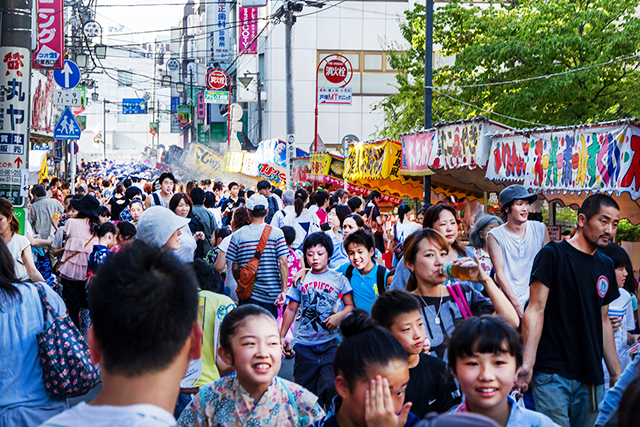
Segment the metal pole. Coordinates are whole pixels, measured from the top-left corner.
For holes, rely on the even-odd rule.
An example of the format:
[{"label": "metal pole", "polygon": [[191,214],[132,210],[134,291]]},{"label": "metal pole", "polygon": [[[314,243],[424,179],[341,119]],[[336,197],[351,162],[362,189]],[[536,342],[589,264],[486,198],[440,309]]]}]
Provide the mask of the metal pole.
[{"label": "metal pole", "polygon": [[[315,100],[315,121],[314,144],[314,152],[317,152],[318,138],[318,117],[319,113],[318,108],[318,88],[319,80],[318,76],[320,67],[324,60],[320,61],[317,67],[316,71]],[[343,154],[344,156],[344,151]]]},{"label": "metal pole", "polygon": [[295,135],[294,112],[294,81],[293,58],[293,47],[294,43],[293,26],[295,22],[295,18],[291,10],[287,10],[285,16],[285,63],[286,85],[286,131],[287,135]]},{"label": "metal pole", "polygon": [[[33,0],[1,0],[0,5],[0,44],[2,48],[5,63],[9,66],[9,61],[22,63],[24,68],[18,79],[21,88],[19,93],[27,97],[26,105],[23,104],[24,98],[19,102],[15,96],[10,99],[4,96],[0,106],[8,114],[1,129],[5,131],[10,123],[11,130],[14,130],[13,116],[9,118],[7,109],[17,108],[16,113],[22,114],[22,121],[19,123],[16,116],[16,135],[23,139],[23,153],[20,158],[8,153],[0,155],[0,160],[9,163],[10,167],[15,167],[28,170],[29,166],[30,130],[31,116],[30,81],[32,62],[32,20]],[[14,207],[27,207],[27,197],[22,197],[19,205],[15,199]],[[3,188],[10,194],[15,195],[16,185],[11,184]],[[20,179],[20,193],[24,192],[22,179]],[[11,59],[4,55],[12,54]],[[5,74],[10,75],[9,70]]]},{"label": "metal pole", "polygon": [[193,90],[194,92],[193,85],[193,69],[190,69],[190,90],[189,97],[191,121],[191,136],[190,141],[195,143],[196,139],[197,127],[196,123],[196,118],[194,112],[194,96]]},{"label": "metal pole", "polygon": [[75,146],[74,144],[75,140],[67,140],[67,145],[69,150],[70,156],[70,174],[71,190],[71,194],[75,194],[75,188],[76,166],[76,157],[74,151]]},{"label": "metal pole", "polygon": [[106,122],[106,109],[107,101],[104,97],[103,100],[103,149],[104,157],[105,161],[107,159],[106,152],[106,145],[107,141],[106,136],[107,129]]},{"label": "metal pole", "polygon": [[258,111],[258,142],[262,142],[262,114],[261,91],[261,76],[259,71],[257,74],[257,89]]},{"label": "metal pole", "polygon": [[[433,0],[426,0],[426,16],[425,39],[425,58],[424,93],[424,128],[429,130],[432,126],[432,89],[433,49]],[[425,203],[430,203],[431,189],[431,176],[427,175],[423,177],[423,199]]]},{"label": "metal pole", "polygon": [[159,99],[157,99],[156,102],[156,106],[157,118],[156,122],[158,127],[157,132],[156,139],[157,137],[156,146],[157,147],[159,146],[160,138],[160,129],[161,113],[159,109],[160,104],[159,103]]}]

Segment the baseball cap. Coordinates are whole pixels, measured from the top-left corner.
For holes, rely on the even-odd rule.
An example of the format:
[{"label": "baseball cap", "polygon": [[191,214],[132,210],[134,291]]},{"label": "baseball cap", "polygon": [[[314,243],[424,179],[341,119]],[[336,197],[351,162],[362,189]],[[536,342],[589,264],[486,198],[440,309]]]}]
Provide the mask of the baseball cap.
[{"label": "baseball cap", "polygon": [[504,206],[511,202],[515,200],[525,200],[532,203],[538,199],[538,195],[534,193],[529,193],[524,186],[517,184],[509,186],[500,192],[499,196],[499,200],[502,206]]},{"label": "baseball cap", "polygon": [[256,193],[250,197],[246,203],[246,208],[250,211],[258,210],[259,211],[261,207],[266,210],[268,206],[268,202],[265,196],[260,194]]},{"label": "baseball cap", "polygon": [[190,218],[182,218],[166,207],[158,206],[151,206],[142,213],[138,222],[136,238],[146,243],[160,247],[164,246],[175,231],[190,223]]}]

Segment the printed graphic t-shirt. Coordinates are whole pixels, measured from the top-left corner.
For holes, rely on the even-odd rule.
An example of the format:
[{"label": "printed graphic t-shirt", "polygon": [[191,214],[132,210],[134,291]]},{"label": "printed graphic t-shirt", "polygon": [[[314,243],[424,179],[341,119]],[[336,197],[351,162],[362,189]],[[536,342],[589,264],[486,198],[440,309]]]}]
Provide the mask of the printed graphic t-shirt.
[{"label": "printed graphic t-shirt", "polygon": [[329,270],[320,274],[308,273],[301,284],[296,287],[291,287],[287,294],[288,298],[299,303],[301,312],[300,321],[296,322],[297,331],[295,344],[303,346],[316,346],[338,338],[339,334],[338,330],[330,331],[325,328],[323,323],[330,315],[336,301],[340,299],[340,295],[345,295],[352,292],[349,282],[344,275],[333,270]]}]

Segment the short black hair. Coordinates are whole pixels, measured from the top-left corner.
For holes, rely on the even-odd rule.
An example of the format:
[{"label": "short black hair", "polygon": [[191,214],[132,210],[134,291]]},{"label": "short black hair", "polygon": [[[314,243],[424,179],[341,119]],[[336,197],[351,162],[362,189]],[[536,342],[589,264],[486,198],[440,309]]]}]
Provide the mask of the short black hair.
[{"label": "short black hair", "polygon": [[295,240],[296,235],[295,230],[293,227],[289,226],[282,226],[281,229],[284,235],[285,241],[288,246],[292,245]]},{"label": "short black hair", "polygon": [[450,368],[455,373],[457,359],[471,356],[475,353],[487,354],[488,353],[508,353],[515,357],[517,368],[521,367],[523,359],[521,347],[521,338],[515,328],[510,325],[500,317],[496,315],[483,315],[479,317],[474,316],[463,320],[457,325],[450,338],[448,349],[448,363]]},{"label": "short black hair", "polygon": [[329,193],[323,190],[321,191],[316,192],[315,197],[315,204],[318,206],[322,206],[330,197]]},{"label": "short black hair", "polygon": [[213,185],[213,190],[215,191],[219,190],[223,190],[224,188],[223,183],[219,182],[216,181]]},{"label": "short black hair", "polygon": [[38,184],[39,185],[34,185],[31,191],[32,195],[35,197],[45,197],[46,195],[46,190],[44,185]]},{"label": "short black hair", "polygon": [[126,221],[119,221],[117,225],[120,237],[125,240],[131,239],[136,236],[137,232],[135,225],[130,222]]},{"label": "short black hair", "polygon": [[223,239],[232,234],[231,230],[227,227],[223,227],[218,229],[217,228],[214,232],[214,235],[215,239],[219,239],[219,238]]},{"label": "short black hair", "polygon": [[222,284],[219,272],[203,259],[199,258],[195,258],[192,266],[200,289],[210,291],[216,293],[222,293],[221,290]]},{"label": "short black hair", "polygon": [[612,242],[610,242],[606,247],[598,250],[600,252],[612,259],[614,264],[614,268],[617,269],[621,267],[625,267],[631,263],[629,256],[625,250],[620,246]]},{"label": "short black hair", "polygon": [[353,213],[357,212],[359,208],[360,208],[362,204],[362,200],[358,197],[354,196],[348,199],[347,204]]},{"label": "short black hair", "polygon": [[334,376],[342,376],[346,381],[350,389],[354,389],[358,381],[367,381],[371,378],[369,370],[372,366],[385,367],[392,361],[399,360],[408,363],[407,354],[398,340],[387,330],[375,325],[365,310],[356,307],[340,324],[340,331],[344,339],[338,348],[333,363]]},{"label": "short black hair", "polygon": [[343,244],[345,251],[348,250],[349,246],[353,244],[364,246],[369,252],[374,248],[374,244],[373,237],[367,232],[363,230],[357,230],[346,237]]},{"label": "short black hair", "polygon": [[233,356],[232,351],[231,340],[238,330],[245,322],[249,318],[255,316],[265,316],[271,319],[275,322],[276,320],[270,312],[259,306],[252,304],[246,304],[236,308],[227,314],[220,325],[219,340],[220,347],[228,352]]},{"label": "short black hair", "polygon": [[132,200],[135,196],[142,195],[142,192],[139,187],[131,186],[126,189],[124,194],[126,199],[128,201]]},{"label": "short black hair", "polygon": [[304,241],[303,248],[303,252],[306,258],[307,250],[317,245],[321,245],[327,250],[329,260],[332,256],[333,252],[333,243],[330,237],[326,233],[322,232],[315,232],[308,235]]},{"label": "short black hair", "polygon": [[257,184],[256,188],[257,188],[258,191],[260,191],[264,189],[271,189],[271,183],[267,180],[260,180]]},{"label": "short black hair", "polygon": [[169,178],[174,184],[176,183],[176,179],[172,173],[170,172],[163,172],[158,179],[158,184],[161,185],[166,178]]},{"label": "short black hair", "polygon": [[228,189],[230,190],[233,188],[231,187],[238,186],[239,186],[238,183],[234,182],[230,182],[228,186]]},{"label": "short black hair", "polygon": [[216,199],[215,194],[209,191],[206,191],[204,197],[204,201],[203,205],[207,208],[214,208],[216,203]]},{"label": "short black hair", "polygon": [[98,216],[104,216],[111,217],[111,214],[109,210],[106,206],[100,206],[98,209]]},{"label": "short black hair", "polygon": [[614,208],[619,211],[620,209],[618,203],[614,199],[609,196],[605,194],[593,194],[585,199],[578,211],[578,215],[584,214],[587,220],[589,220],[594,216],[600,213],[602,207],[610,207]]},{"label": "short black hair", "polygon": [[125,188],[128,188],[132,186],[132,180],[128,177],[123,180],[123,184]]},{"label": "short black hair", "polygon": [[276,195],[281,198],[282,198],[283,191],[279,188],[275,188],[275,190],[272,186],[272,193]]},{"label": "short black hair", "polygon": [[180,262],[172,252],[136,240],[129,246],[122,249],[106,259],[89,287],[89,305],[95,336],[102,354],[101,366],[106,372],[131,377],[163,370],[172,363],[183,348],[197,318],[198,302],[198,289],[193,270]]},{"label": "short black hair", "polygon": [[107,221],[99,226],[96,236],[99,238],[106,236],[108,233],[112,233],[117,236],[118,232],[118,227],[117,229],[116,225],[109,221]]},{"label": "short black hair", "polygon": [[196,205],[203,205],[205,197],[205,192],[202,188],[198,187],[195,187],[191,189],[190,194],[189,194],[193,204]]},{"label": "short black hair", "polygon": [[420,312],[421,305],[417,297],[410,293],[403,290],[394,289],[386,292],[378,296],[371,309],[371,316],[375,323],[384,328],[390,330],[396,319],[400,315],[415,312]]}]

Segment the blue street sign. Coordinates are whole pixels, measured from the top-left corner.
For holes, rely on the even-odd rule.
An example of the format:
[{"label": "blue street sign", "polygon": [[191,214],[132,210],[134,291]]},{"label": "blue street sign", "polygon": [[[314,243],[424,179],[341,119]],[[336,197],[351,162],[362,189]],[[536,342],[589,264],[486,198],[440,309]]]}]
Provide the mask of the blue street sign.
[{"label": "blue street sign", "polygon": [[64,89],[71,89],[78,85],[81,77],[80,71],[78,67],[74,62],[69,60],[65,60],[64,64],[63,69],[54,71],[54,79],[59,86]]},{"label": "blue street sign", "polygon": [[69,107],[66,107],[64,111],[54,129],[54,139],[64,140],[75,139],[79,139],[81,134],[81,130],[76,120]]},{"label": "blue street sign", "polygon": [[145,99],[141,98],[136,98],[132,99],[122,99],[122,114],[146,114],[146,103]]}]

